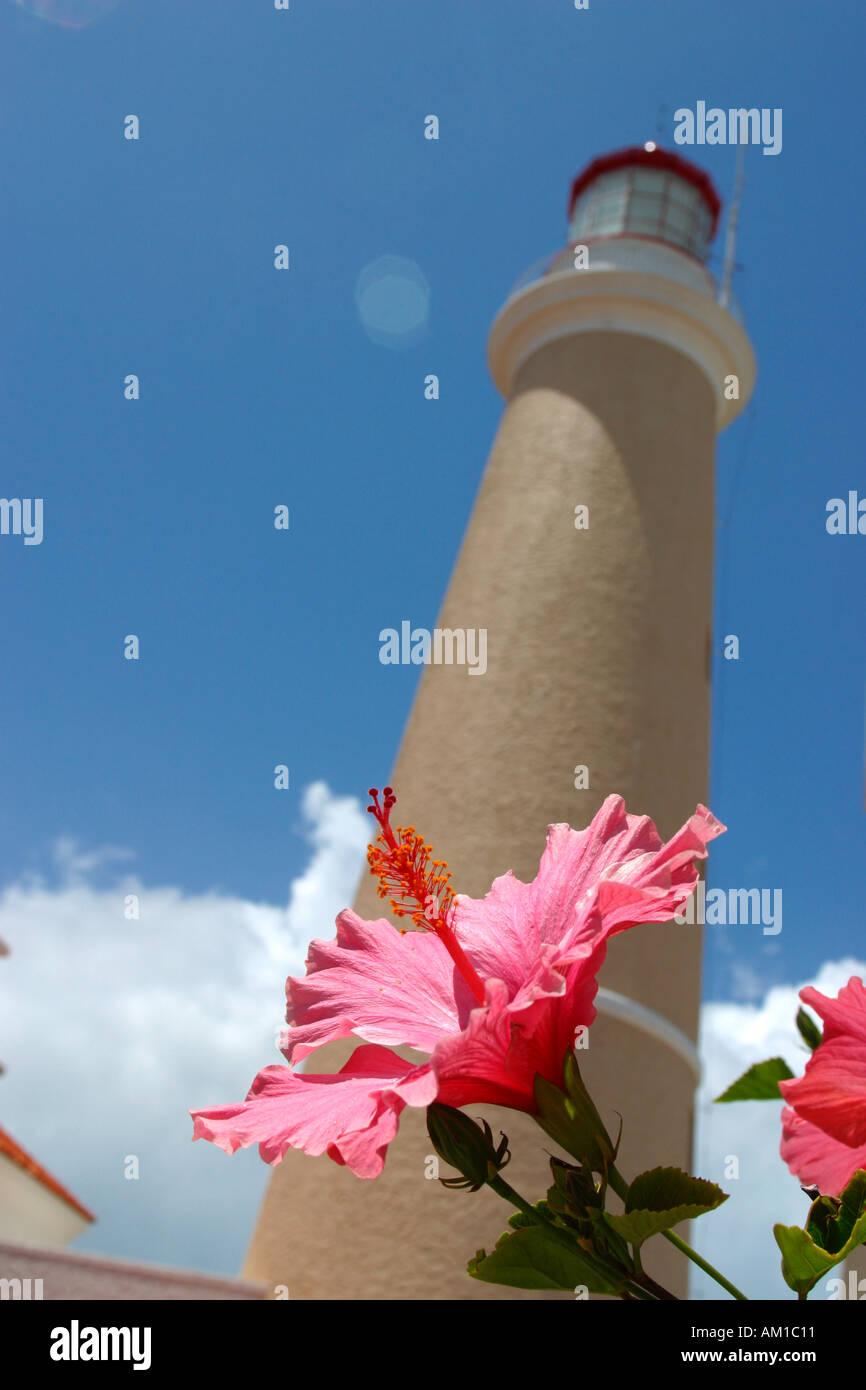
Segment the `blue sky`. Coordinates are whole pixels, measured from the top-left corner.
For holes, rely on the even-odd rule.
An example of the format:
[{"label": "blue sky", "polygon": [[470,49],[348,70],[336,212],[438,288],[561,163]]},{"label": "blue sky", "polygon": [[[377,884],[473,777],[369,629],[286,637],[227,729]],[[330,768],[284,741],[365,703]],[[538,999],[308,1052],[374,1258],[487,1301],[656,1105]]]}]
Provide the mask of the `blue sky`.
[{"label": "blue sky", "polygon": [[[503,406],[484,363],[488,325],[520,272],[565,241],[569,181],[594,155],[651,138],[672,146],[673,110],[696,103],[783,108],[783,150],[776,158],[748,150],[735,287],[759,358],[754,403],[719,441],[717,632],[740,636],[740,661],[716,661],[711,808],[730,828],[711,855],[710,883],[784,889],[784,929],[777,938],[743,927],[707,934],[706,997],[754,999],[769,985],[809,979],[829,957],[864,956],[864,536],[827,536],[826,501],[866,487],[862,450],[862,80],[850,56],[863,47],[862,7],[840,0],[828,11],[803,1],[594,1],[581,13],[564,0],[440,0],[435,6],[298,0],[283,14],[264,0],[202,5],[174,0],[0,4],[0,220],[6,267],[1,280],[3,495],[44,498],[44,543],[0,537],[4,717],[0,731],[0,886],[63,881],[56,841],[128,849],[141,883],[280,906],[311,859],[302,789],[323,781],[337,797],[358,796],[388,777],[419,672],[378,663],[378,631],[406,617],[432,628]],[[431,289],[427,331],[399,349],[370,340],[358,316],[354,290],[363,269],[388,254],[415,261]],[[724,146],[693,151],[728,201],[735,151]],[[88,869],[95,890],[114,882],[118,863],[105,856]],[[89,7],[95,22],[75,30],[49,19]],[[125,634],[140,636],[141,661],[122,659]],[[123,400],[125,374],[140,375],[141,400]],[[426,373],[441,376],[441,400],[424,401]],[[275,244],[290,246],[291,270],[273,270]],[[290,766],[291,790],[273,790],[276,763]],[[290,506],[290,531],[273,530],[273,507]],[[126,114],[140,116],[141,140],[122,138]],[[427,113],[439,115],[439,142],[422,138]]]}]

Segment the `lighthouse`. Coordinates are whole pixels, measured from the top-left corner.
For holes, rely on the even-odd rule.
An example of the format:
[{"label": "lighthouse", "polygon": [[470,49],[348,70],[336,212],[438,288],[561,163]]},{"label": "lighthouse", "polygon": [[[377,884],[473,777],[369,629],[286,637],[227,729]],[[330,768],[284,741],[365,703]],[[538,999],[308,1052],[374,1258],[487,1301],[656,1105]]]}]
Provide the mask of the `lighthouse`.
[{"label": "lighthouse", "polygon": [[[709,795],[715,437],[747,404],[755,379],[754,353],[742,324],[722,302],[706,262],[721,208],[708,174],[680,156],[648,144],[596,158],[575,180],[569,194],[567,244],[520,279],[495,318],[489,335],[488,365],[506,405],[438,621],[441,631],[486,632],[484,677],[455,662],[426,664],[391,779],[403,814],[448,862],[456,890],[480,898],[508,868],[525,881],[535,877],[550,822],[585,827],[610,792],[623,795],[629,813],[650,815],[667,839]],[[481,1284],[465,1275],[466,1260],[503,1233],[510,1209],[487,1188],[475,1195],[445,1189],[433,1179],[424,1113],[406,1107],[380,1179],[365,1183],[331,1162],[290,1151],[273,1173],[248,1254],[245,1275],[301,1299],[521,1299],[548,1295]],[[701,974],[701,926],[689,921],[640,927],[611,941],[581,1071],[611,1133],[623,1122],[618,1167],[628,1177],[657,1164],[690,1168]],[[547,1191],[552,1144],[529,1117],[490,1107],[471,1107],[511,1140],[510,1184],[534,1202]],[[686,1292],[686,1262],[664,1241],[645,1248],[646,1268],[680,1297]],[[355,1044],[342,1042],[320,1050],[308,1061],[311,1071],[338,1071]],[[364,879],[354,906],[367,919],[383,915],[372,880]]]}]

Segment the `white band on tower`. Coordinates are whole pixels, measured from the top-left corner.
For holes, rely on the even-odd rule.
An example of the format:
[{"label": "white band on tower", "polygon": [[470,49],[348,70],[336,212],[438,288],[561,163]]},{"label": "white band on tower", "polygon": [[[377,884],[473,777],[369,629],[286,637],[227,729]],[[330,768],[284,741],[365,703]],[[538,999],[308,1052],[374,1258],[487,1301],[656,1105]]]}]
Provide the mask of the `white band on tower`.
[{"label": "white band on tower", "polygon": [[702,1071],[698,1051],[689,1037],[681,1030],[655,1011],[621,994],[599,986],[595,1001],[598,1011],[603,1014],[629,1024],[666,1045],[686,1062],[695,1076],[696,1085],[701,1083]]},{"label": "white band on tower", "polygon": [[[711,277],[701,265],[683,254],[652,242],[626,238],[591,248],[590,270],[553,269],[513,293],[497,316],[489,337],[488,362],[494,381],[506,399],[512,395],[520,367],[539,348],[556,339],[583,333],[620,332],[653,338],[684,353],[702,370],[715,392],[717,429],[724,428],[741,412],[752,393],[756,375],[755,356],[746,333],[734,317],[716,301]],[[739,378],[736,396],[726,392],[725,383],[730,374]]]}]

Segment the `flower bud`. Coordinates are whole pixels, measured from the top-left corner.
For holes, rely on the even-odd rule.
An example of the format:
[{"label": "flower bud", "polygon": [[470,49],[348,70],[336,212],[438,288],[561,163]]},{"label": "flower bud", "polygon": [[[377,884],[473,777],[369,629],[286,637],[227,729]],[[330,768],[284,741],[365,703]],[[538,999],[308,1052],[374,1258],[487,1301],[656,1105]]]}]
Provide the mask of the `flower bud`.
[{"label": "flower bud", "polygon": [[477,1191],[500,1171],[510,1160],[507,1138],[502,1134],[499,1147],[494,1147],[492,1130],[485,1120],[480,1122],[481,1127],[459,1110],[434,1101],[427,1109],[427,1122],[430,1139],[438,1155],[447,1163],[463,1174],[462,1178],[440,1179],[444,1186]]}]

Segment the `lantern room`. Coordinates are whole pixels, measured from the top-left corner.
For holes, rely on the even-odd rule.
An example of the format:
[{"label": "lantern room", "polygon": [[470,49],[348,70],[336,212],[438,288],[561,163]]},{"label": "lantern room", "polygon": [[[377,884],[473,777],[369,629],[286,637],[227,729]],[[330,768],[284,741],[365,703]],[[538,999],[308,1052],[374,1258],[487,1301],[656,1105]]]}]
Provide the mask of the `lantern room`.
[{"label": "lantern room", "polygon": [[569,241],[583,243],[602,238],[627,236],[659,240],[704,262],[717,227],[721,203],[708,174],[680,156],[650,143],[596,158],[573,182],[569,207]]}]

